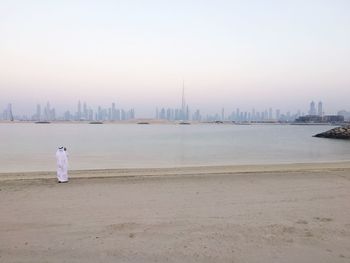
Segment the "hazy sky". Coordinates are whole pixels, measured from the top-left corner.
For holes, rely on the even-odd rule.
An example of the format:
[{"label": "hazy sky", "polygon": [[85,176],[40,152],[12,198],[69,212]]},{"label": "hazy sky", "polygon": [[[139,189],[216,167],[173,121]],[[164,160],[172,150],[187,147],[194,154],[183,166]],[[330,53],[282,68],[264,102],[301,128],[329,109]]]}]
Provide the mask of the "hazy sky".
[{"label": "hazy sky", "polygon": [[113,101],[125,108],[135,107],[138,117],[153,115],[155,106],[180,107],[182,83],[184,78],[186,89],[186,98],[192,109],[200,108],[204,111],[219,111],[224,106],[228,112],[237,107],[248,110],[253,107],[263,109],[271,106],[275,108],[306,111],[310,100],[323,101],[326,113],[344,108],[350,110],[350,0],[344,0],[258,0],[224,1],[188,0],[100,1],[0,0],[0,111],[8,101],[14,104],[15,111],[34,110],[36,103],[44,103],[48,100],[56,107],[74,107],[78,99],[85,100],[94,106],[98,104],[107,106]]}]

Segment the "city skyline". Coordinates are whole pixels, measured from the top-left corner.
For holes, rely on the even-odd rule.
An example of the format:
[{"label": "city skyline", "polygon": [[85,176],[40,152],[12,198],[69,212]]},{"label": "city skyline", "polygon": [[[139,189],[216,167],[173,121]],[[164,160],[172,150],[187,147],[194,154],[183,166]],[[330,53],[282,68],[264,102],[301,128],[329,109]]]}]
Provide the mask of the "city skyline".
[{"label": "city skyline", "polygon": [[341,109],[348,109],[350,93],[350,51],[350,2],[343,0],[329,1],[325,0],[247,1],[181,1],[166,2],[158,0],[142,1],[48,1],[3,0],[0,12],[0,92],[0,107],[4,107],[11,101],[19,112],[29,111],[36,103],[50,101],[60,108],[68,108],[79,100],[107,105],[111,101],[117,101],[122,108],[134,107],[140,115],[149,116],[154,115],[154,105],[168,105],[172,108],[178,107],[183,78],[186,86],[186,97],[192,107],[209,113],[233,106],[241,108],[268,108],[272,105],[284,111],[302,109],[312,100],[318,101],[327,99],[327,110],[334,113]]},{"label": "city skyline", "polygon": [[[164,103],[159,106],[155,106],[155,112],[147,113],[141,111],[137,118],[142,119],[160,119],[172,121],[177,120],[184,121],[188,120],[199,121],[205,120],[206,121],[229,120],[234,121],[260,121],[273,120],[292,121],[300,116],[313,115],[323,116],[325,113],[323,103],[319,100],[317,106],[313,99],[309,104],[309,108],[304,110],[294,108],[293,110],[288,109],[284,111],[279,108],[273,110],[271,106],[260,109],[254,106],[248,107],[243,107],[243,111],[240,106],[232,107],[222,107],[220,111],[202,111],[202,109],[191,107],[186,103],[185,80],[182,81],[181,100],[179,106],[164,106]],[[51,109],[49,100],[44,107],[44,115],[53,117],[46,117],[46,120],[82,120],[115,121],[135,119],[135,106],[129,110],[125,110],[120,106],[116,110],[116,103],[112,102],[110,108],[98,104],[86,106],[86,101],[79,100],[76,109],[70,107],[56,112],[56,108]],[[3,113],[3,119],[11,120],[15,116],[19,119],[41,121],[40,117],[35,119],[35,114],[31,116],[28,112],[24,113],[13,114],[12,103],[9,103]],[[339,114],[339,112],[343,112],[344,117],[348,115],[347,109],[343,108],[335,112],[328,111],[328,114],[333,115]],[[36,109],[36,116],[39,110],[41,113],[41,104],[37,104]],[[82,106],[84,110],[82,114]],[[18,116],[22,114],[22,118]]]},{"label": "city skyline", "polygon": [[78,101],[73,110],[69,109],[59,109],[49,102],[42,104],[37,104],[35,109],[30,112],[22,113],[16,112],[12,103],[8,103],[0,116],[0,120],[48,121],[120,121],[136,119],[153,119],[173,121],[276,121],[291,122],[301,116],[318,116],[322,117],[326,115],[340,115],[344,116],[346,120],[350,120],[350,111],[344,109],[340,109],[335,113],[331,113],[325,110],[322,100],[317,102],[317,105],[314,100],[309,103],[309,108],[304,111],[299,109],[294,111],[281,111],[281,109],[270,107],[261,109],[253,107],[249,109],[237,107],[223,108],[215,112],[206,113],[197,108],[193,108],[185,102],[185,91],[183,86],[181,102],[181,106],[173,108],[166,106],[160,107],[156,105],[154,115],[145,117],[137,115],[135,108],[124,109],[114,102],[112,102],[108,105],[99,105],[95,108],[85,101]]},{"label": "city skyline", "polygon": [[[38,104],[44,104],[48,102],[53,103],[59,109],[58,114],[63,114],[65,110],[60,109],[66,109],[70,111],[75,110],[77,101],[89,101],[91,106],[95,108],[104,105],[109,105],[113,101],[118,102],[120,108],[134,108],[139,114],[140,118],[146,118],[153,117],[156,107],[160,108],[165,107],[182,109],[182,87],[181,91],[176,94],[176,102],[174,98],[169,104],[169,98],[165,99],[160,102],[147,100],[147,105],[139,105],[136,98],[136,102],[127,102],[123,99],[112,99],[97,100],[79,99],[73,100],[72,98],[63,102],[59,99],[25,100],[14,99],[5,101],[3,97],[1,98],[0,109],[4,109],[9,103],[16,105],[16,112],[19,114],[24,114],[29,112]],[[320,101],[325,101],[319,96],[314,96],[307,100],[302,98],[297,104],[293,104],[289,101],[280,101],[277,103],[264,103],[254,100],[250,101],[246,101],[235,99],[230,103],[222,103],[219,101],[212,101],[210,106],[204,103],[197,103],[195,98],[188,99],[187,95],[188,91],[186,89],[186,101],[188,101],[192,109],[194,108],[199,109],[206,114],[210,114],[216,111],[221,111],[222,108],[228,109],[232,108],[241,108],[245,110],[251,110],[252,108],[261,109],[267,109],[271,107],[280,109],[282,111],[297,111],[299,110],[308,114],[310,101],[314,101],[317,103]],[[327,112],[330,114],[335,114],[340,110],[350,110],[350,105],[348,104],[342,106],[340,105],[331,107],[327,100]],[[112,97],[119,97],[117,96],[109,96]]]}]

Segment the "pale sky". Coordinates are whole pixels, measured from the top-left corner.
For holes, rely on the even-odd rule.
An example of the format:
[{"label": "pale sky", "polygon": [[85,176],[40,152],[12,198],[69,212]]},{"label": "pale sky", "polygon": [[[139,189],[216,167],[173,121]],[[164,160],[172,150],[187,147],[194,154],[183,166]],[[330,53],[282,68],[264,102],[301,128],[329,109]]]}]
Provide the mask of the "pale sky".
[{"label": "pale sky", "polygon": [[294,111],[300,109],[306,113],[310,100],[323,101],[326,112],[334,112],[340,109],[350,109],[350,1],[346,0],[248,0],[234,1],[178,0],[174,1],[158,0],[137,1],[131,0],[98,1],[0,0],[0,111],[11,101],[15,111],[34,111],[37,103],[43,104],[48,100],[56,107],[74,109],[78,98],[94,106],[98,104],[109,106],[112,101],[125,108],[135,107],[138,117],[154,116],[155,106],[180,107],[182,83],[184,78],[186,89],[186,99],[192,110],[199,108],[204,112],[219,111],[223,107],[229,112],[237,107],[248,110],[254,107],[261,110],[270,107]]}]

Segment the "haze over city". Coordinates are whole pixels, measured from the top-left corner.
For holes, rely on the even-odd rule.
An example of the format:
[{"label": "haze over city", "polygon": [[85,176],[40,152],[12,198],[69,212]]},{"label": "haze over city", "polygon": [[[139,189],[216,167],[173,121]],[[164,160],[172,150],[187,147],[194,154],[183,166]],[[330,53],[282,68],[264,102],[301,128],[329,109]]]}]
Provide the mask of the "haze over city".
[{"label": "haze over city", "polygon": [[135,108],[138,117],[154,117],[156,107],[181,107],[182,80],[185,80],[186,100],[192,110],[199,109],[204,113],[219,112],[224,107],[229,113],[239,107],[243,110],[275,108],[284,111],[308,111],[310,101],[323,101],[326,111],[333,114],[342,109],[349,110],[350,82],[348,77],[350,72],[350,34],[349,1],[172,1],[59,1],[10,1],[2,0],[0,12],[0,88],[1,92],[0,109],[4,109],[8,103],[12,103],[18,113],[34,112],[37,104],[44,104],[48,101],[57,108],[75,110],[77,101],[86,101],[93,106],[108,105],[115,101],[120,108]]},{"label": "haze over city", "polygon": [[350,39],[350,0],[22,0],[0,0],[0,262],[82,262],[86,263],[143,262],[189,263],[194,262],[249,262],[254,263],[289,262],[350,262]]}]

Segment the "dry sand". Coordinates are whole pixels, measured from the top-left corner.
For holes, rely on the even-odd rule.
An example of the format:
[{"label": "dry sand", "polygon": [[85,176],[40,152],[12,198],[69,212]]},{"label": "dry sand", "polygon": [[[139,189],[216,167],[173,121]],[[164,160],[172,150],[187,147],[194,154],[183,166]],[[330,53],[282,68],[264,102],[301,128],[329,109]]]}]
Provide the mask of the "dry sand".
[{"label": "dry sand", "polygon": [[[52,173],[6,174],[0,175],[0,262],[189,262],[350,262],[350,163],[266,166],[167,169],[129,170],[73,172],[71,181],[67,184],[57,184],[54,179],[47,179]],[[20,178],[32,178],[27,181]]]}]

